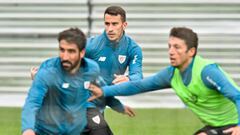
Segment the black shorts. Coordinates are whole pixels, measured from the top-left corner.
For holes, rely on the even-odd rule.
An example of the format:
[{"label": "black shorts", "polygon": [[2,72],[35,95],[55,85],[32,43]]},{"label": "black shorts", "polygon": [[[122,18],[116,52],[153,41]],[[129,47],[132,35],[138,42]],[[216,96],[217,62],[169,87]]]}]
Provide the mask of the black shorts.
[{"label": "black shorts", "polygon": [[84,130],[81,134],[82,135],[113,135],[113,134],[110,128],[105,120],[103,115],[98,109],[94,108],[88,108],[87,111],[87,123],[88,121],[86,128]]},{"label": "black shorts", "polygon": [[228,133],[229,134],[224,134],[223,131],[229,128],[236,126],[238,124],[232,124],[228,125],[219,127],[206,126],[202,128],[195,133],[193,134],[196,135],[202,132],[207,134],[208,135],[231,135],[231,132],[230,134]]}]

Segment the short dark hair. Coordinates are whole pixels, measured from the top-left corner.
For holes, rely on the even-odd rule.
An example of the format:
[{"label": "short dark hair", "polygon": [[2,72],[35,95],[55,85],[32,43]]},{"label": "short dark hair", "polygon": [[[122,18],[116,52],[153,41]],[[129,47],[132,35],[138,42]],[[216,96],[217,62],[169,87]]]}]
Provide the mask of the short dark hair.
[{"label": "short dark hair", "polygon": [[198,36],[192,29],[184,27],[176,27],[172,28],[169,36],[171,36],[179,38],[185,41],[188,50],[192,48],[195,48],[196,50],[195,55],[194,53],[194,57],[197,53],[198,45]]},{"label": "short dark hair", "polygon": [[118,6],[110,6],[105,10],[104,15],[104,19],[106,14],[113,15],[115,16],[120,15],[121,17],[122,22],[125,22],[126,20],[126,13],[124,9],[122,7]]},{"label": "short dark hair", "polygon": [[76,44],[80,52],[81,51],[84,49],[85,49],[86,43],[86,37],[84,33],[78,28],[70,28],[68,29],[67,29],[63,31],[58,34],[58,42],[62,41],[60,40],[65,40],[69,43],[73,43]]}]

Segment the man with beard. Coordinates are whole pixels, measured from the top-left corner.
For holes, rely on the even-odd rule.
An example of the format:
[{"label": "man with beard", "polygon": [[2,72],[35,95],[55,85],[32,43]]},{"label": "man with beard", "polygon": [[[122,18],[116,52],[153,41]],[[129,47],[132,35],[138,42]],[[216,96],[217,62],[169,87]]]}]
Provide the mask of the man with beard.
[{"label": "man with beard", "polygon": [[93,91],[94,95],[90,100],[103,95],[107,97],[110,96],[123,96],[163,89],[168,88],[172,88],[180,98],[188,107],[206,126],[199,130],[193,135],[240,135],[240,89],[236,84],[219,65],[212,61],[203,58],[197,54],[198,42],[198,35],[189,28],[181,27],[176,28],[172,28],[169,36],[168,45],[168,50],[170,62],[171,65],[152,76],[139,81],[134,81],[123,83],[118,85],[102,87],[102,90],[94,85],[90,85],[90,89]]},{"label": "man with beard", "polygon": [[[102,78],[101,85],[112,85],[133,80],[139,80],[143,78],[142,71],[142,51],[138,44],[130,37],[124,32],[127,26],[126,13],[124,9],[118,6],[109,6],[104,13],[104,21],[105,29],[103,33],[99,35],[92,37],[87,40],[86,53],[86,57],[92,59],[98,63],[100,68],[100,75]],[[116,111],[121,113],[126,114],[131,117],[136,116],[131,108],[127,106],[122,104],[118,99],[112,96],[105,98],[103,97],[94,101],[88,103],[87,115],[88,121],[87,127],[81,135],[111,135],[113,134],[109,126],[105,120],[103,114],[105,107],[108,106]],[[32,80],[37,71],[37,68],[32,68],[31,73]],[[124,75],[124,74],[128,67],[128,75]]]},{"label": "man with beard", "polygon": [[71,28],[59,33],[58,37],[59,45],[59,57],[49,59],[42,63],[33,81],[23,108],[22,113],[22,135],[46,135],[57,135],[64,134],[79,135],[87,124],[86,108],[87,100],[90,94],[88,90],[87,90],[90,82],[95,81],[99,74],[99,68],[96,62],[90,59],[84,58],[86,41],[86,38],[83,32],[77,28]]}]

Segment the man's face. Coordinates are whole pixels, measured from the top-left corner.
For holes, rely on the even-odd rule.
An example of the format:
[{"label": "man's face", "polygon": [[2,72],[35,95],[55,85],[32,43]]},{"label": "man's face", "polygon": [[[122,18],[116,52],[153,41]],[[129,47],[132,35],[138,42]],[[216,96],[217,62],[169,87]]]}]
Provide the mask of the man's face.
[{"label": "man's face", "polygon": [[119,41],[127,25],[127,23],[126,22],[122,22],[121,17],[119,14],[117,16],[106,14],[105,15],[104,19],[105,21],[105,28],[107,35],[109,39],[109,40],[114,42]]},{"label": "man's face", "polygon": [[72,43],[69,43],[65,40],[61,40],[59,43],[59,54],[61,61],[61,63],[64,69],[69,72],[72,73],[74,71],[78,70],[80,66],[81,59],[84,57],[84,53],[86,52],[83,51],[79,52],[79,50],[76,44]]},{"label": "man's face", "polygon": [[170,36],[168,41],[169,51],[168,50],[171,65],[180,69],[180,71],[184,71],[191,62],[192,59],[195,52],[195,48],[192,48],[188,50],[185,41],[181,39],[176,37]]}]

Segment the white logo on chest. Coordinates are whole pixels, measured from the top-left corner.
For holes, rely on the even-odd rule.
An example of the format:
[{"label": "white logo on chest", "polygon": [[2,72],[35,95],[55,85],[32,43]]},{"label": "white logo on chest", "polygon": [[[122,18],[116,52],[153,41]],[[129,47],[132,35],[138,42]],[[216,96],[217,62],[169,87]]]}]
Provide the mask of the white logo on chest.
[{"label": "white logo on chest", "polygon": [[68,83],[63,83],[62,86],[62,88],[69,88],[70,84]]},{"label": "white logo on chest", "polygon": [[121,64],[125,62],[126,58],[126,56],[124,55],[119,55],[118,58],[119,63]]},{"label": "white logo on chest", "polygon": [[100,61],[104,62],[106,59],[106,57],[101,57],[103,56],[99,57],[98,61]]}]

